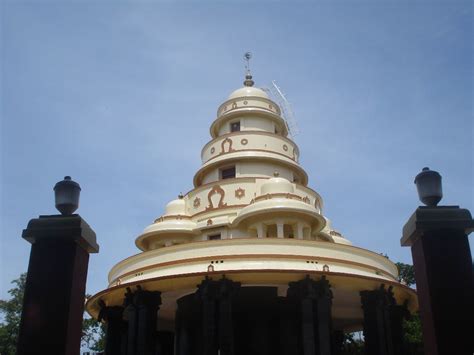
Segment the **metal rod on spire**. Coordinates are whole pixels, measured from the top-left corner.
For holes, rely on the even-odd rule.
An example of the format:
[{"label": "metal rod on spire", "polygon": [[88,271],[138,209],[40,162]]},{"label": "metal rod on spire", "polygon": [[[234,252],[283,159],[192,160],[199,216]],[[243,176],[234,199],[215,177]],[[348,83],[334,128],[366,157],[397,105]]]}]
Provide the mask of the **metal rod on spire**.
[{"label": "metal rod on spire", "polygon": [[247,74],[250,74],[250,60],[252,57],[252,56],[251,52],[246,52],[244,55],[244,59],[246,62],[245,66]]},{"label": "metal rod on spire", "polygon": [[246,74],[244,84],[245,86],[249,86],[250,87],[254,85],[254,81],[252,80],[252,76],[250,70],[250,60],[252,57],[252,56],[251,52],[246,52],[244,55],[244,59],[246,62],[245,66],[246,70]]}]

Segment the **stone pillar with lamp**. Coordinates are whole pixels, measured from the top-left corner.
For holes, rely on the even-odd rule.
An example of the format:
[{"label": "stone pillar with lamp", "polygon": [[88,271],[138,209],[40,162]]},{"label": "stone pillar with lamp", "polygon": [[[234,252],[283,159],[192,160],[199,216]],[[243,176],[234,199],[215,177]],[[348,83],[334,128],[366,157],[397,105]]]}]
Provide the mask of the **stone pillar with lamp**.
[{"label": "stone pillar with lamp", "polygon": [[79,351],[82,332],[82,323],[85,299],[85,289],[89,257],[89,253],[97,253],[99,249],[94,231],[90,227],[79,215],[73,214],[79,205],[80,186],[67,175],[63,181],[58,182],[55,187],[56,208],[60,211],[62,215],[49,215],[30,220],[22,236],[32,244],[24,296],[24,300],[17,349],[17,354],[52,354],[77,355]]}]

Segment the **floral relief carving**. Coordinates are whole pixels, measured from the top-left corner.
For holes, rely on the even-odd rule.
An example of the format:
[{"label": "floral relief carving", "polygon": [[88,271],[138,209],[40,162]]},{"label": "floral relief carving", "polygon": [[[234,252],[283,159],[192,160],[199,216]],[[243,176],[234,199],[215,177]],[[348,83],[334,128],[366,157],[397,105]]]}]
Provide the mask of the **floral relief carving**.
[{"label": "floral relief carving", "polygon": [[[218,185],[214,185],[212,189],[209,191],[208,196],[208,200],[209,204],[206,208],[206,210],[210,210],[227,206],[227,204],[223,202],[225,195],[225,191]],[[212,197],[217,193],[220,197],[217,207],[213,205]]]},{"label": "floral relief carving", "polygon": [[[221,150],[220,154],[229,153],[234,151],[234,149],[232,147],[233,142],[232,139],[231,139],[227,137],[227,138],[222,141],[221,146]],[[226,152],[226,149],[226,145],[228,145],[228,148]]]},{"label": "floral relief carving", "polygon": [[245,198],[245,189],[239,188],[235,190],[235,197],[239,199],[243,198],[244,196]]},{"label": "floral relief carving", "polygon": [[198,197],[196,197],[193,202],[193,204],[194,208],[198,208],[199,207],[201,203],[201,199]]}]

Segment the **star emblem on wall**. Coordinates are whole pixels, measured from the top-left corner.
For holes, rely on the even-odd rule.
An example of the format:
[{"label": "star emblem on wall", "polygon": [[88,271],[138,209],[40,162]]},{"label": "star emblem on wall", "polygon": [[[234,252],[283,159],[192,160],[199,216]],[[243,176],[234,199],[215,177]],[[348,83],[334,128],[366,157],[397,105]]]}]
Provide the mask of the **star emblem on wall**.
[{"label": "star emblem on wall", "polygon": [[235,197],[239,199],[243,198],[245,195],[245,190],[241,188],[239,188],[235,190]]}]

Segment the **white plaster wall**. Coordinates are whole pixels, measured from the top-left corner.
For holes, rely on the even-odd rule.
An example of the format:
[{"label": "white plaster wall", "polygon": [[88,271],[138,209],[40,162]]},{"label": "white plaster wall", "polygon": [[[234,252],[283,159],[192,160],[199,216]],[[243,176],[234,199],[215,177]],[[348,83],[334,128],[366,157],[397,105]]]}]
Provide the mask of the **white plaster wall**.
[{"label": "white plaster wall", "polygon": [[275,133],[275,123],[271,120],[266,118],[258,117],[247,116],[247,117],[241,119],[241,130],[243,131],[247,130],[254,131],[263,131],[271,133]]},{"label": "white plaster wall", "polygon": [[292,182],[293,180],[293,172],[289,169],[285,167],[279,165],[266,162],[242,162],[239,163],[238,176],[241,177],[273,177],[276,170],[279,174],[279,176],[284,178]]},{"label": "white plaster wall", "polygon": [[258,131],[263,131],[271,133],[275,133],[275,123],[270,119],[262,117],[250,116],[244,116],[236,118],[224,122],[219,128],[218,133],[219,136],[230,133],[230,129],[231,123],[235,122],[240,121],[240,125],[241,131],[249,130]]},{"label": "white plaster wall", "polygon": [[204,176],[202,184],[205,184],[217,181],[219,180],[219,169],[214,169],[210,171]]}]

